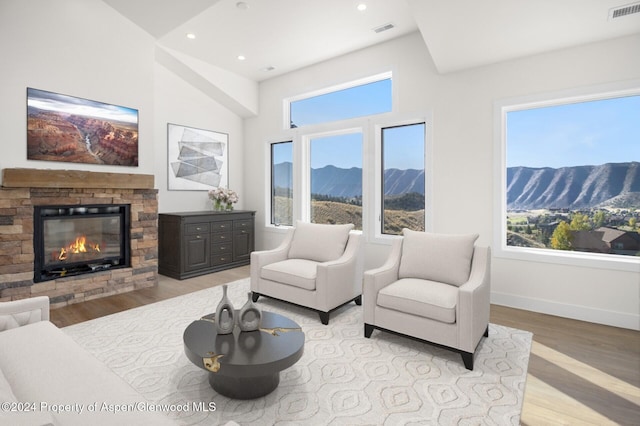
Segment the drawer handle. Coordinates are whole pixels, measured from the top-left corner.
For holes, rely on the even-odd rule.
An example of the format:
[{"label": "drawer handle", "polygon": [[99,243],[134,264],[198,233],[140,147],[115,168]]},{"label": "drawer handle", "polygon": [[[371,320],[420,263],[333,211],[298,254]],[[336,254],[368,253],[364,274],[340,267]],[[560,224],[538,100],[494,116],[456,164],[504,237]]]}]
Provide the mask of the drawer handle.
[{"label": "drawer handle", "polygon": [[201,239],[201,237],[202,236],[198,235],[197,234],[196,239]]},{"label": "drawer handle", "polygon": [[198,231],[202,230],[202,228],[198,227],[196,227],[197,232]]}]

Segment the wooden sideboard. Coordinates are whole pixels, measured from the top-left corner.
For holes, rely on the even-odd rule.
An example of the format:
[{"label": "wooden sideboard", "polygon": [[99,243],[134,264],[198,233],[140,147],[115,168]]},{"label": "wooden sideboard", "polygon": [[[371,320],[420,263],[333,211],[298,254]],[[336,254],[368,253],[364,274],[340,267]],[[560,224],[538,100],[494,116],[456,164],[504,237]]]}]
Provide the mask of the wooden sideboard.
[{"label": "wooden sideboard", "polygon": [[254,251],[254,237],[255,211],[202,211],[196,212],[163,213],[158,215],[159,273],[177,279],[183,279],[249,264],[251,251]]}]

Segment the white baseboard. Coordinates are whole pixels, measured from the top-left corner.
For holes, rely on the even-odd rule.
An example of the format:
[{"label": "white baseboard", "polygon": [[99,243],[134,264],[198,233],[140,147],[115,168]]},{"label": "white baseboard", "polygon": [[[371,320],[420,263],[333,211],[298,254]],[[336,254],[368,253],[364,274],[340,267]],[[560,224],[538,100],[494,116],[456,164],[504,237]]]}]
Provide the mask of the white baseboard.
[{"label": "white baseboard", "polygon": [[575,305],[565,304],[546,300],[529,298],[502,293],[491,292],[491,303],[504,306],[536,312],[584,321],[640,331],[640,315],[616,312]]}]

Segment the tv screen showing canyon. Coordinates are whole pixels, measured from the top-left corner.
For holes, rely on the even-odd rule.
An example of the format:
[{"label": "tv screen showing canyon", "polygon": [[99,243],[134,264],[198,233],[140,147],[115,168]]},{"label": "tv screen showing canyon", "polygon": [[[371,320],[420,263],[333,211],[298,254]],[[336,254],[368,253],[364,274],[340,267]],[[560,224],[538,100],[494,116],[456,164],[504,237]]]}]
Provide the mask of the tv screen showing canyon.
[{"label": "tv screen showing canyon", "polygon": [[138,110],[31,88],[27,88],[27,160],[35,160],[129,166],[138,166]]}]

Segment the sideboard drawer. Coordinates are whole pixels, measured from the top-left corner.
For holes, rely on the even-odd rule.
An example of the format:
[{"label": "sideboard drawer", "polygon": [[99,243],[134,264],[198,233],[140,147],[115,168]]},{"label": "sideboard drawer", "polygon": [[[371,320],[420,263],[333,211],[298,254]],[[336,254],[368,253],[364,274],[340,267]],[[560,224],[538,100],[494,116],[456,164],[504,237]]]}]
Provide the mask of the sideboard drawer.
[{"label": "sideboard drawer", "polygon": [[232,253],[232,245],[230,241],[229,243],[225,244],[214,244],[213,243],[211,252],[213,257],[214,256],[223,255],[228,253]]},{"label": "sideboard drawer", "polygon": [[202,223],[190,224],[185,225],[185,234],[188,235],[200,234],[205,233],[209,233],[210,230],[209,223],[204,222],[206,223]]},{"label": "sideboard drawer", "polygon": [[232,240],[232,233],[230,232],[220,232],[218,233],[212,233],[211,236],[211,240],[213,244],[216,244],[228,242],[230,243]]},{"label": "sideboard drawer", "polygon": [[222,232],[229,231],[233,229],[233,222],[231,221],[221,221],[219,222],[212,222],[211,225],[211,232]]},{"label": "sideboard drawer", "polygon": [[239,221],[234,221],[234,230],[243,229],[249,230],[253,230],[254,224],[252,220],[237,220]]},{"label": "sideboard drawer", "polygon": [[215,256],[212,256],[212,263],[214,266],[223,265],[229,263],[231,263],[233,258],[231,253],[227,254],[223,254]]}]

